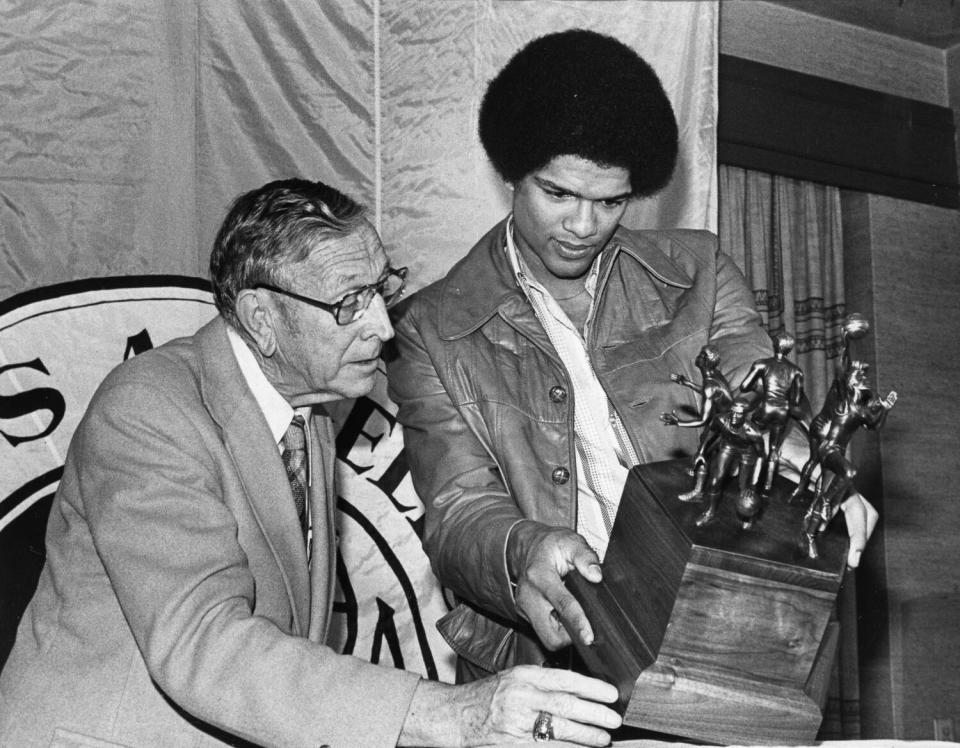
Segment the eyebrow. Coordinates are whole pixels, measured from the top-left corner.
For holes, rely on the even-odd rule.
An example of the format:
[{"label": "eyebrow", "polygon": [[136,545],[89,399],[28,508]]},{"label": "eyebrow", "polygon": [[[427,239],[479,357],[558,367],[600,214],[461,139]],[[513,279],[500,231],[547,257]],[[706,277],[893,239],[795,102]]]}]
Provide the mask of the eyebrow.
[{"label": "eyebrow", "polygon": [[574,190],[562,186],[548,179],[534,175],[535,182],[542,188],[550,190],[564,195],[568,195],[582,199],[588,199],[597,202],[607,202],[624,201],[630,198],[630,191],[616,195],[607,197],[590,198]]},{"label": "eyebrow", "polygon": [[[348,294],[352,293],[371,284],[361,282],[355,274],[345,278],[341,276],[337,285],[342,288],[346,283],[346,288],[340,291],[336,294],[337,298],[341,299]],[[388,260],[374,282],[378,283],[386,277],[392,267]]]}]

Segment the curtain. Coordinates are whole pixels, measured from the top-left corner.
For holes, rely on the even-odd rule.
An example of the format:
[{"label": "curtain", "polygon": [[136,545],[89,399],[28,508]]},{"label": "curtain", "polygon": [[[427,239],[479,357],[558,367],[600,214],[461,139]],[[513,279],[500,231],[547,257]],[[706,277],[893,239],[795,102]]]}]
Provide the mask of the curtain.
[{"label": "curtain", "polygon": [[796,345],[791,357],[805,372],[805,389],[815,413],[823,401],[834,375],[834,365],[842,346],[841,329],[845,311],[840,197],[838,188],[722,165],[719,170],[720,188],[719,236],[721,246],[740,266],[754,292],[756,305],[770,334],[786,331],[795,337]]},{"label": "curtain", "polygon": [[410,266],[409,289],[414,290],[441,276],[509,207],[508,192],[490,167],[476,136],[477,109],[487,82],[516,50],[533,37],[575,26],[613,35],[640,52],[659,73],[679,117],[681,147],[675,178],[660,195],[631,206],[626,222],[649,227],[716,228],[715,112],[718,1],[596,0],[272,0],[268,3],[207,0],[36,0],[0,6],[0,298],[51,283],[101,276],[164,273],[205,276],[211,241],[231,199],[272,179],[299,176],[327,181],[365,203],[396,264]]},{"label": "curtain", "polygon": [[[635,226],[716,229],[716,76],[718,0],[522,0],[272,0],[264,3],[215,0],[35,0],[0,6],[0,299],[55,284],[107,276],[118,279],[165,274],[204,276],[213,236],[232,198],[273,179],[298,176],[330,182],[365,203],[396,265],[409,265],[411,291],[441,276],[509,208],[508,193],[490,167],[476,136],[477,109],[487,82],[515,51],[535,36],[579,26],[615,36],[644,56],[660,75],[680,122],[680,154],[674,178],[661,194],[630,206],[625,222]],[[370,660],[422,672],[427,678],[453,680],[453,655],[433,625],[447,606],[419,542],[423,510],[405,468],[402,437],[382,377],[370,397],[344,404],[338,440],[340,561],[331,645]],[[64,423],[56,430],[55,468],[94,387],[124,352],[131,312],[117,313],[125,325],[114,324],[102,299],[78,301],[94,320],[68,345],[57,345],[67,322],[44,313],[49,326],[24,333],[24,348],[14,345],[9,326],[0,345],[0,368],[17,363],[0,381],[0,400],[55,386],[65,397]],[[24,466],[0,488],[0,526],[15,519],[8,499],[50,460],[27,463],[21,453],[41,442],[29,441],[17,451],[0,439],[0,461]],[[46,423],[14,409],[14,434],[42,432]],[[50,364],[49,376],[20,362],[41,359]],[[79,375],[54,353],[86,363]],[[30,495],[16,506],[23,513],[41,495]],[[152,322],[153,343],[168,337]],[[0,425],[10,429],[9,407]]]},{"label": "curtain", "polygon": [[[841,329],[845,313],[840,189],[720,164],[719,169],[719,234],[721,247],[731,255],[744,272],[767,330],[772,334],[785,331],[795,336],[796,344],[790,358],[804,370],[804,388],[815,414],[819,409],[832,382],[842,344]],[[848,571],[838,596],[836,615],[840,623],[840,642],[819,740],[860,738],[855,576]]]}]

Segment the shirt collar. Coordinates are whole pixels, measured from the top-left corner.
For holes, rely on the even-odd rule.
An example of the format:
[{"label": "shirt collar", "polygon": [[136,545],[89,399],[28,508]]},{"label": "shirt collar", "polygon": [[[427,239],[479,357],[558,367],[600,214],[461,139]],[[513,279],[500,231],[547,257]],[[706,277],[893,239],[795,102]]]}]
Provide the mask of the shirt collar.
[{"label": "shirt collar", "polygon": [[[533,289],[545,295],[551,295],[543,285],[535,279],[517,246],[514,236],[514,221],[512,213],[507,219],[506,232],[506,238],[504,249],[511,267],[517,285],[526,293]],[[588,275],[585,281],[585,287],[591,298],[595,297],[599,274],[600,259],[604,252],[601,251],[593,261]]]},{"label": "shirt collar", "polygon": [[285,433],[294,415],[294,410],[265,376],[248,344],[232,327],[227,325],[227,334],[233,352],[246,382],[264,416],[274,438],[278,443]]}]

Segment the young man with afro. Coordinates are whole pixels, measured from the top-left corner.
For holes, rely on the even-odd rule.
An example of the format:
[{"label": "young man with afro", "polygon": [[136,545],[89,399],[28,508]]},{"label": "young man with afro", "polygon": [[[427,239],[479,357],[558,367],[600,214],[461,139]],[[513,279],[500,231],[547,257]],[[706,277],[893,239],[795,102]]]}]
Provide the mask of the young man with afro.
[{"label": "young man with afro", "polygon": [[[696,452],[698,436],[694,429],[665,429],[658,416],[683,404],[696,407],[695,394],[673,384],[673,372],[695,379],[697,354],[707,344],[719,351],[728,380],[740,382],[754,361],[771,355],[770,343],[741,273],[709,232],[688,230],[628,230],[619,224],[629,200],[654,194],[669,181],[678,154],[677,126],[672,107],[654,70],[629,47],[608,36],[576,28],[535,39],[517,53],[489,84],[480,110],[479,135],[488,156],[513,193],[512,212],[490,230],[444,278],[412,296],[395,314],[397,357],[389,365],[390,394],[398,404],[413,481],[426,506],[424,545],[440,581],[455,592],[460,604],[440,622],[441,631],[458,655],[458,677],[465,681],[516,663],[562,664],[573,635],[590,644],[594,634],[580,606],[564,587],[562,577],[574,569],[590,581],[600,581],[600,567],[629,467]],[[874,509],[857,494],[846,505],[854,566],[877,518]]]}]

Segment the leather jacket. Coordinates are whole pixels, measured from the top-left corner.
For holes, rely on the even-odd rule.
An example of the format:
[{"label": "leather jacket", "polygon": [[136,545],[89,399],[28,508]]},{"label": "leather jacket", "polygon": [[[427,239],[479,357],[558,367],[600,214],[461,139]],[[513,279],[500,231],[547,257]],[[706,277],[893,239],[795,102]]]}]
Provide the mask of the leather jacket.
[{"label": "leather jacket", "polygon": [[[577,498],[573,391],[564,368],[526,297],[517,285],[504,252],[505,221],[496,225],[445,277],[410,297],[395,313],[396,354],[388,361],[390,396],[397,403],[414,487],[425,504],[424,548],[441,583],[455,592],[460,604],[437,624],[457,655],[492,673],[514,664],[543,663],[545,656],[516,610],[505,564],[505,545],[510,529],[523,518],[575,529]],[[622,420],[640,460],[646,463],[694,453],[699,429],[666,427],[658,414],[686,405],[698,412],[699,396],[669,379],[673,371],[700,382],[694,359],[707,342],[719,348],[722,368],[731,383],[740,383],[753,361],[771,355],[771,345],[741,273],[728,256],[718,252],[715,235],[701,230],[633,231],[620,227],[602,254],[594,313],[584,336],[595,373]]]}]

